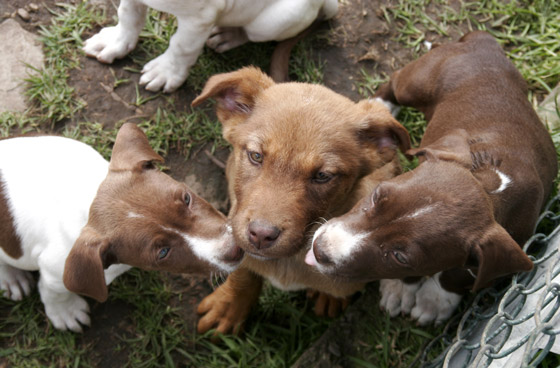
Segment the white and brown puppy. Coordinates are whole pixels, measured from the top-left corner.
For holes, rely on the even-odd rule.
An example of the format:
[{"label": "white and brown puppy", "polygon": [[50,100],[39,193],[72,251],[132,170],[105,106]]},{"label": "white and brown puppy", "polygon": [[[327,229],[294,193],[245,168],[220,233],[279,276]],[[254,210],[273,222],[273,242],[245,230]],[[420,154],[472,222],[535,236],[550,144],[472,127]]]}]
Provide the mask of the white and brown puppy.
[{"label": "white and brown puppy", "polygon": [[200,273],[218,269],[232,272],[244,253],[233,245],[233,239],[224,216],[188,188],[157,169],[152,163],[164,161],[151,148],[145,135],[136,125],[128,123],[119,130],[110,163],[92,148],[80,142],[68,138],[48,136],[10,138],[0,141],[0,288],[8,298],[19,300],[30,293],[33,280],[29,271],[40,270],[38,287],[48,317],[57,329],[81,331],[81,324],[90,325],[88,303],[75,293],[83,294],[101,301],[107,300],[107,286],[113,279],[133,266],[149,270],[162,270],[185,273]]},{"label": "white and brown puppy", "polygon": [[393,74],[389,83],[380,87],[375,96],[389,103],[415,107],[424,113],[429,123],[419,148],[407,152],[420,157],[420,165],[414,170],[382,183],[347,214],[326,223],[315,233],[312,250],[305,259],[322,272],[340,280],[369,281],[381,279],[405,279],[381,281],[382,306],[395,316],[398,312],[409,313],[422,324],[447,319],[456,307],[465,291],[482,289],[498,277],[532,269],[532,263],[520,247],[532,234],[540,211],[550,192],[557,170],[556,154],[550,137],[528,100],[526,83],[492,36],[483,32],[474,32],[464,36],[459,42],[439,46]]},{"label": "white and brown puppy", "polygon": [[172,14],[177,18],[177,31],[171,38],[168,49],[164,53],[144,66],[139,84],[146,85],[146,90],[155,91],[162,89],[166,92],[171,92],[178,88],[187,78],[190,67],[195,63],[205,44],[219,52],[225,51],[247,42],[281,41],[292,37],[304,30],[317,19],[329,19],[337,13],[338,0],[262,0],[258,1],[242,0],[168,0],[121,0],[118,10],[119,20],[117,26],[107,27],[86,41],[83,48],[86,54],[104,63],[109,63],[128,54],[135,46],[145,21],[147,7]]},{"label": "white and brown puppy", "polygon": [[277,83],[256,68],[244,68],[235,72],[216,75],[211,78],[192,105],[196,105],[209,98],[217,99],[217,115],[223,126],[223,135],[233,146],[226,170],[231,204],[229,216],[235,241],[247,254],[239,269],[232,273],[225,283],[199,305],[198,312],[204,314],[197,327],[201,333],[213,327],[223,333],[239,329],[260,292],[263,277],[279,288],[286,290],[311,289],[321,292],[315,307],[317,314],[336,315],[344,303],[339,298],[349,297],[364,285],[354,282],[339,282],[322,275],[303,261],[314,229],[322,219],[343,214],[380,182],[401,173],[396,148],[406,151],[410,146],[408,133],[381,103],[369,99],[356,103],[322,86],[302,83]]}]

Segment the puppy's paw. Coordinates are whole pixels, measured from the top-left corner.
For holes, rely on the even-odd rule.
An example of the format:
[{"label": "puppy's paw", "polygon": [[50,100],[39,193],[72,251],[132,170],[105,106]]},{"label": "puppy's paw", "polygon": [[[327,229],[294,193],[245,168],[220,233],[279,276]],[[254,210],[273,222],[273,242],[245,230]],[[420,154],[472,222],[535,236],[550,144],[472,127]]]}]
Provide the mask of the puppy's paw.
[{"label": "puppy's paw", "polygon": [[34,284],[33,278],[30,272],[15,268],[8,265],[0,265],[0,290],[4,291],[3,295],[8,298],[15,301],[21,300],[25,296],[29,295]]},{"label": "puppy's paw", "polygon": [[409,314],[414,306],[415,302],[415,295],[417,291],[421,286],[423,282],[413,283],[406,283],[397,279],[387,279],[383,280],[380,280],[380,291],[381,295],[380,308],[388,313],[392,317],[394,317],[401,313],[404,314]]},{"label": "puppy's paw", "polygon": [[223,284],[211,294],[204,298],[197,308],[197,312],[201,317],[198,323],[197,329],[198,333],[204,333],[215,327],[215,333],[212,341],[216,341],[218,334],[227,334],[232,333],[237,334],[242,330],[246,319],[255,301],[232,292],[227,284]]},{"label": "puppy's paw", "polygon": [[416,303],[411,312],[412,318],[416,319],[419,325],[426,325],[434,322],[438,324],[448,319],[453,313],[461,301],[461,295],[444,290],[439,282],[439,275],[437,274],[426,280],[416,294]]},{"label": "puppy's paw", "polygon": [[48,301],[44,299],[41,294],[45,307],[46,315],[52,323],[55,328],[59,330],[70,330],[78,333],[82,332],[82,325],[90,326],[89,307],[87,302],[77,294],[69,293],[59,293],[56,298],[50,297]]},{"label": "puppy's paw", "polygon": [[97,58],[100,62],[110,64],[116,59],[122,58],[128,54],[136,45],[138,39],[137,35],[133,32],[128,31],[118,26],[104,28],[98,33],[85,41],[83,49],[87,56]]},{"label": "puppy's paw", "polygon": [[337,316],[341,313],[348,307],[351,297],[339,298],[332,296],[329,294],[321,292],[314,290],[307,290],[307,297],[311,299],[315,299],[314,313],[318,316],[327,316],[332,318]]},{"label": "puppy's paw", "polygon": [[172,57],[171,54],[166,52],[145,65],[142,71],[143,74],[139,82],[140,85],[145,85],[146,90],[156,92],[163,89],[163,92],[169,93],[175,91],[186,79],[188,75],[189,63],[182,62],[180,59]]},{"label": "puppy's paw", "polygon": [[248,37],[246,33],[243,28],[239,27],[213,27],[211,34],[206,43],[207,46],[212,49],[219,53],[227,51],[248,42]]}]

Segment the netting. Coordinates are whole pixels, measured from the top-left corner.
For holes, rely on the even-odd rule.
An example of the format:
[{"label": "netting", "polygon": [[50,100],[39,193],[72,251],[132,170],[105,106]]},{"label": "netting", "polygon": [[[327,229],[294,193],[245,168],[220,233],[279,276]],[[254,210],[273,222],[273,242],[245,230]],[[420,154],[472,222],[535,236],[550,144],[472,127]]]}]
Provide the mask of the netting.
[{"label": "netting", "polygon": [[[464,313],[456,316],[449,322],[441,335],[433,339],[415,364],[424,367],[537,367],[547,354],[560,346],[560,310],[560,213],[560,195],[549,202],[539,220],[536,234],[525,243],[524,250],[529,254],[535,265],[531,272],[515,275],[510,283],[499,285],[494,288],[486,289],[471,297]],[[430,359],[434,351],[441,351],[443,345],[444,351],[435,359]],[[555,341],[558,346],[554,347]]]}]

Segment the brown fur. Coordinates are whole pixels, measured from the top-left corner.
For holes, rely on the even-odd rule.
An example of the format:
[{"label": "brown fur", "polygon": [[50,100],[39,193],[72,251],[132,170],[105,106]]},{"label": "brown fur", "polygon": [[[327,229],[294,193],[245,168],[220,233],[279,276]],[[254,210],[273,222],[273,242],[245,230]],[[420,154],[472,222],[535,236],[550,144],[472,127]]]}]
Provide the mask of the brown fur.
[{"label": "brown fur", "polygon": [[[437,47],[416,61],[395,72],[390,81],[379,89],[376,96],[396,104],[417,107],[430,122],[419,148],[410,150],[409,154],[419,156],[421,164],[414,170],[379,185],[375,191],[356,206],[352,211],[336,220],[354,233],[367,234],[364,246],[354,253],[352,259],[337,267],[326,266],[324,272],[345,280],[368,281],[384,278],[400,278],[433,274],[444,271],[440,279],[445,288],[451,291],[477,290],[499,277],[532,268],[532,263],[519,246],[531,236],[540,211],[550,192],[557,170],[556,154],[550,137],[527,99],[527,89],[523,78],[504,54],[497,42],[486,32],[472,32],[457,42]],[[326,235],[315,240],[314,251],[319,262],[328,259],[330,245],[325,242]],[[502,182],[497,170],[512,180],[505,189],[499,189]],[[477,275],[476,279],[468,275],[467,269]],[[405,257],[405,265],[398,260]]]},{"label": "brown fur", "polygon": [[[116,139],[107,177],[100,186],[96,197],[91,206],[87,225],[83,229],[67,259],[64,272],[64,284],[71,291],[93,297],[102,302],[107,298],[107,289],[103,270],[113,264],[121,263],[150,270],[164,270],[181,273],[207,273],[215,267],[195,256],[191,247],[179,232],[194,237],[209,239],[220,239],[226,232],[226,218],[201,198],[197,196],[183,183],[178,182],[156,168],[152,162],[163,162],[162,158],[152,150],[144,133],[135,124],[127,123],[120,129]],[[233,246],[231,237],[224,238],[222,261],[237,263],[243,254],[238,247]],[[169,248],[169,252],[165,258],[159,260],[158,255],[162,248]],[[188,204],[185,200],[186,196],[191,197]]]},{"label": "brown fur", "polygon": [[9,206],[5,198],[3,186],[2,176],[0,171],[0,239],[2,239],[0,246],[9,256],[15,259],[20,258],[23,254],[21,247],[21,243],[13,224],[14,223]]},{"label": "brown fur", "polygon": [[[203,301],[198,312],[207,314],[200,319],[199,328],[200,333],[216,326],[219,332],[227,332],[241,324],[256,298],[245,299],[245,294],[258,295],[261,282],[257,274],[270,280],[274,285],[287,289],[312,288],[335,297],[347,297],[362,287],[362,283],[341,283],[329,281],[303,262],[309,238],[319,220],[339,215],[350,209],[356,201],[381,181],[391,178],[401,171],[396,152],[398,146],[404,151],[409,147],[409,138],[405,129],[396,122],[385,107],[373,101],[363,101],[356,103],[321,86],[298,83],[276,84],[256,68],[245,68],[236,72],[214,76],[209,80],[200,96],[192,102],[194,107],[210,97],[217,100],[217,115],[223,125],[223,135],[234,147],[227,164],[227,175],[232,206],[229,215],[236,243],[250,255],[219,289]],[[235,314],[228,310],[230,305],[248,304]],[[321,309],[334,312],[337,308],[325,306]]]}]

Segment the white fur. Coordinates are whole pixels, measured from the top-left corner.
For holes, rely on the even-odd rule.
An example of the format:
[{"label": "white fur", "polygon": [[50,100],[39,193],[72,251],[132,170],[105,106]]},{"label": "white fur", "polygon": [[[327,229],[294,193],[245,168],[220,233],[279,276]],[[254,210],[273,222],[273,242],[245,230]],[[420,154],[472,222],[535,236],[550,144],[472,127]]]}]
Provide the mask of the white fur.
[{"label": "white fur", "polygon": [[223,234],[225,235],[221,238],[217,239],[206,239],[198,237],[193,237],[188,235],[184,233],[181,233],[186,242],[192,247],[192,249],[196,256],[207,261],[229,273],[233,271],[235,267],[227,265],[219,260],[219,256],[220,252],[224,247],[226,241],[227,235]]},{"label": "white fur", "polygon": [[[322,236],[323,244],[323,250],[328,256],[331,261],[336,265],[344,262],[354,254],[364,244],[363,240],[367,237],[368,233],[362,233],[356,234],[351,232],[345,227],[343,222],[332,220],[323,225],[315,232],[312,243],[315,244],[316,239],[320,236]],[[311,249],[306,256],[306,262],[311,265],[316,266],[321,272],[322,265],[317,262]]]},{"label": "white fur", "polygon": [[453,313],[462,299],[461,295],[444,290],[439,281],[440,272],[427,279],[416,293],[416,300],[415,305],[410,313],[412,317],[417,320],[419,325],[427,325],[433,323],[438,324],[448,319]]},{"label": "white fur", "polygon": [[[211,37],[209,45],[219,51],[224,51],[237,46],[247,39],[254,42],[281,40],[292,37],[304,30],[319,16],[328,19],[336,14],[338,4],[337,0],[261,0],[257,1],[245,0],[121,0],[118,10],[119,23],[115,26],[105,28],[86,41],[83,49],[88,56],[96,57],[100,62],[111,63],[117,58],[122,58],[134,48],[144,24],[147,6],[176,16],[178,25],[177,32],[171,37],[168,49],[160,56],[146,64],[139,84],[146,85],[147,90],[156,91],[162,89],[166,92],[171,92],[179,87],[187,77],[190,67],[194,64],[207,40]],[[245,34],[223,28],[215,27],[242,27]]]},{"label": "white fur", "polygon": [[500,193],[504,191],[505,189],[509,187],[512,182],[512,179],[508,176],[502,172],[496,169],[494,169],[494,170],[500,179],[501,181],[499,188],[498,188],[491,193]]},{"label": "white fur", "polygon": [[394,317],[401,313],[405,314],[409,314],[414,306],[416,297],[416,293],[421,286],[423,282],[413,283],[404,283],[403,281],[396,279],[386,279],[384,280],[380,280],[380,290],[381,296],[380,305],[381,309],[385,310],[392,317]]},{"label": "white fur", "polygon": [[424,215],[433,211],[437,206],[435,205],[427,205],[429,206],[422,207],[418,209],[411,213],[407,214],[406,215],[401,218],[403,219],[413,219]]},{"label": "white fur", "polygon": [[392,115],[394,117],[396,117],[400,111],[401,110],[401,106],[394,104],[391,102],[378,97],[377,97],[374,99],[373,100],[378,102],[385,106],[389,111]]},{"label": "white fur", "polygon": [[[64,286],[62,279],[65,261],[74,243],[87,221],[90,206],[101,183],[107,175],[108,163],[92,148],[82,143],[62,137],[25,137],[0,141],[0,169],[4,191],[14,222],[15,229],[21,240],[23,255],[17,259],[11,258],[0,248],[0,289],[5,291],[5,296],[17,300],[30,293],[32,281],[28,271],[40,270],[40,278],[38,287],[48,317],[56,328],[81,331],[80,323],[88,325],[89,321],[87,302],[79,296],[68,291]],[[124,265],[113,265],[105,271],[107,284],[131,267]]]}]

